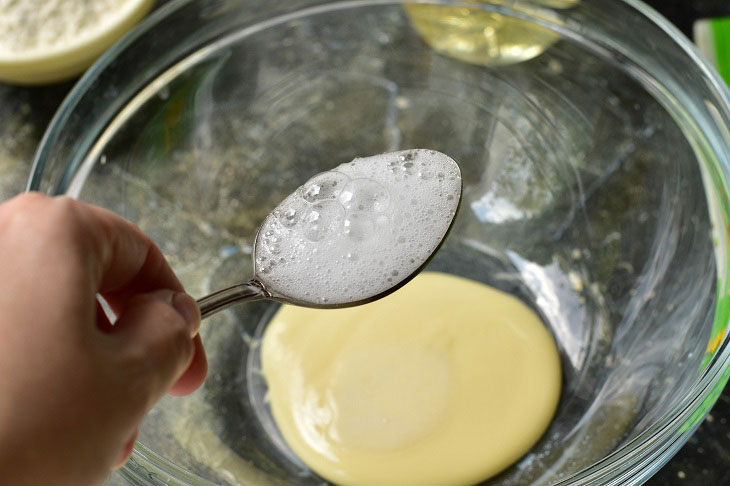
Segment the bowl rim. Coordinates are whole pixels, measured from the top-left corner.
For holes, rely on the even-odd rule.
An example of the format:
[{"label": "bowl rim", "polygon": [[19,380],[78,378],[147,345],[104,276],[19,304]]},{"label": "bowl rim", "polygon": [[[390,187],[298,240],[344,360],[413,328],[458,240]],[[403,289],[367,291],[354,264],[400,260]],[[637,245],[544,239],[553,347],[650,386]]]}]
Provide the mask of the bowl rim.
[{"label": "bowl rim", "polygon": [[[700,372],[696,381],[674,407],[648,428],[599,461],[560,481],[557,485],[600,483],[610,485],[641,484],[662,467],[689,438],[710,410],[730,378],[730,335],[726,326],[719,345],[711,359]],[[25,191],[38,191],[47,159],[64,126],[87,89],[114,60],[123,51],[167,17],[196,0],[171,0],[154,10],[133,29],[113,46],[83,75],[65,98],[48,125],[36,152]],[[654,9],[640,0],[614,0],[618,3],[627,5],[664,32],[667,36],[709,80],[726,118],[730,120],[730,91],[713,66],[708,63],[690,40],[676,27]],[[140,476],[139,468],[149,468],[172,479],[188,484],[209,486],[215,483],[189,473],[143,445],[137,443],[129,465],[121,470],[130,479],[149,479],[148,475]],[[407,2],[405,0],[320,0],[317,6],[389,5]],[[554,24],[542,17],[538,23],[562,33],[571,33],[571,27]],[[720,160],[722,175],[726,181],[730,181],[730,160]],[[498,8],[514,14],[509,5],[530,5],[531,0],[513,0],[507,5]],[[413,0],[419,3],[468,3],[468,0]],[[298,12],[312,10],[311,5]],[[581,32],[578,36],[585,37],[587,33]],[[726,141],[730,143],[730,131]]]}]

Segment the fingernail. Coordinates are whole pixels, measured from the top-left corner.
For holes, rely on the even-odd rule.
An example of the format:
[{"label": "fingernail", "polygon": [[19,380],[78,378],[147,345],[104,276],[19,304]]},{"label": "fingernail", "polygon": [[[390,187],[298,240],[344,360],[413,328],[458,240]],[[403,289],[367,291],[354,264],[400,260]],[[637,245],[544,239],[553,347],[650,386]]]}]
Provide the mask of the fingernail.
[{"label": "fingernail", "polygon": [[185,320],[190,330],[191,337],[194,337],[198,332],[200,325],[200,313],[199,308],[195,300],[189,295],[183,292],[176,292],[172,299],[172,305]]},{"label": "fingernail", "polygon": [[123,448],[119,457],[114,464],[112,468],[113,471],[120,469],[129,459],[132,453],[138,434],[138,429],[136,429],[132,436],[128,439]]}]

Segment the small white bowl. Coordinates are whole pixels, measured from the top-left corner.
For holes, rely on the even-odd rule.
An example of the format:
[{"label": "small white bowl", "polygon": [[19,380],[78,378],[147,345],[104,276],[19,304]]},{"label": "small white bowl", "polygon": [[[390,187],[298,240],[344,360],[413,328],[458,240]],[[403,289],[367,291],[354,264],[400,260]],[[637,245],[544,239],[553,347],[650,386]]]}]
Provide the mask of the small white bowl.
[{"label": "small white bowl", "polygon": [[154,0],[131,0],[124,3],[113,20],[109,21],[100,29],[82,30],[76,38],[65,44],[42,50],[36,49],[32,51],[9,53],[0,52],[0,81],[16,84],[31,85],[47,84],[72,79],[85,71],[94,61],[144,17],[153,5]]}]

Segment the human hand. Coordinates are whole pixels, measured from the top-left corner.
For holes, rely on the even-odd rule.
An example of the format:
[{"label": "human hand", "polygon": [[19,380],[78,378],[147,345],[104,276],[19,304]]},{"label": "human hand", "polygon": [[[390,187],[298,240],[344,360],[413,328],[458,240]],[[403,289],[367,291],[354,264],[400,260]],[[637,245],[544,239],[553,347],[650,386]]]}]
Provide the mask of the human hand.
[{"label": "human hand", "polygon": [[[126,462],[143,416],[167,392],[183,396],[201,386],[208,368],[198,331],[200,316],[194,300],[187,295],[157,247],[134,226],[111,212],[64,197],[51,198],[38,194],[24,194],[0,205],[0,476],[4,484],[63,484],[84,485],[102,482],[112,468]],[[118,316],[112,327],[96,299],[99,292]]]}]

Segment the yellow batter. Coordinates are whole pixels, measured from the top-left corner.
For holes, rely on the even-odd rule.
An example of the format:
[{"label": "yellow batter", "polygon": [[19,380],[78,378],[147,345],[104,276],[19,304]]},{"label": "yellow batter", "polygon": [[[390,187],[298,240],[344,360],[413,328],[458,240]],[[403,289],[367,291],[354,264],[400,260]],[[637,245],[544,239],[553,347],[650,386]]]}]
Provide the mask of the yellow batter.
[{"label": "yellow batter", "polygon": [[423,273],[394,294],[370,305],[338,310],[316,310],[283,305],[266,330],[262,346],[262,364],[274,418],[288,445],[311,469],[336,484],[473,484],[498,473],[522,456],[543,434],[555,411],[561,388],[560,358],[553,339],[540,320],[526,305],[509,295],[474,281],[439,273]]}]

